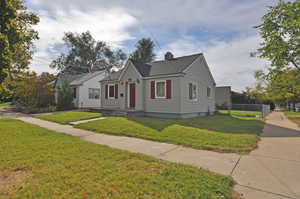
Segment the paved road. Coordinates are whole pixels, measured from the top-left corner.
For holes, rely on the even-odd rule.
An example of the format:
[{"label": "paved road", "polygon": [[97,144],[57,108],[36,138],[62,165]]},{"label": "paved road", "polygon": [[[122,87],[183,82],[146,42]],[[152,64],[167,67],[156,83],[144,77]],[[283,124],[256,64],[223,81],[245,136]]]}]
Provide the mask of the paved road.
[{"label": "paved road", "polygon": [[95,133],[88,131],[74,128],[68,125],[63,125],[41,120],[24,115],[10,113],[6,116],[15,117],[23,121],[38,125],[42,127],[75,136],[87,141],[133,152],[143,153],[157,158],[173,162],[178,162],[192,165],[225,175],[232,175],[237,182],[235,189],[242,194],[245,199],[300,199],[300,129],[293,123],[288,120],[282,113],[274,112],[268,116],[262,137],[257,150],[255,150],[248,155],[242,156],[236,154],[220,153],[202,150],[198,150],[171,144],[157,142],[134,138],[108,135]]}]

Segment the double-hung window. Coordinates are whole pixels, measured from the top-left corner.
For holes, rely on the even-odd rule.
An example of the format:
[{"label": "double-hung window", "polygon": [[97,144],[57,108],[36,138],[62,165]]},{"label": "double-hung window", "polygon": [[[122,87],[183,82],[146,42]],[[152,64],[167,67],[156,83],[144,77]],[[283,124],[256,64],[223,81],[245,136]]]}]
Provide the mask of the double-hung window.
[{"label": "double-hung window", "polygon": [[189,83],[189,99],[195,101],[197,100],[197,85],[194,83]]},{"label": "double-hung window", "polygon": [[157,81],[156,84],[156,90],[155,88],[156,92],[156,98],[166,98],[166,81]]},{"label": "double-hung window", "polygon": [[100,99],[100,89],[90,88],[89,89],[89,99]]},{"label": "double-hung window", "polygon": [[210,98],[211,96],[211,88],[209,87],[207,87],[207,97]]}]

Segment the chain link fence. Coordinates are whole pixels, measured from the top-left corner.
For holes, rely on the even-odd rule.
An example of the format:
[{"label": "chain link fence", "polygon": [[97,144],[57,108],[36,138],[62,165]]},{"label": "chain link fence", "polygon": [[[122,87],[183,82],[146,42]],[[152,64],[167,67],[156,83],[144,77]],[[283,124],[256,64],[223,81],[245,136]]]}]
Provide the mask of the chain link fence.
[{"label": "chain link fence", "polygon": [[247,111],[255,111],[260,112],[260,116],[262,117],[266,117],[270,112],[271,114],[271,106],[266,104],[232,104],[229,106],[224,105],[220,106],[217,106],[217,109],[220,110],[230,110]]}]

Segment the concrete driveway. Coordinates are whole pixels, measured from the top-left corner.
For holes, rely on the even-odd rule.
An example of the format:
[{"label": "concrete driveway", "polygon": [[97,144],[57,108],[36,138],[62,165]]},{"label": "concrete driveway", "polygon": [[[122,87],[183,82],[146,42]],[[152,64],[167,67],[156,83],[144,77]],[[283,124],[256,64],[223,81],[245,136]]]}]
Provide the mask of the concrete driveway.
[{"label": "concrete driveway", "polygon": [[267,119],[263,134],[262,133],[258,149],[251,152],[250,155],[242,156],[232,175],[239,185],[234,188],[239,192],[242,193],[244,198],[249,199],[284,199],[289,198],[300,199],[300,128],[285,117],[283,113],[279,112],[274,112],[267,117]]}]

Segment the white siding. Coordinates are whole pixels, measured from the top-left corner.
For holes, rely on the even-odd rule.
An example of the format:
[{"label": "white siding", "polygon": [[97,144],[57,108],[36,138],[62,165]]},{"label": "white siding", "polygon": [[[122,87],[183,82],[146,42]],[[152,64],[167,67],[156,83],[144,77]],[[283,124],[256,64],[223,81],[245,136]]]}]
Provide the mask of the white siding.
[{"label": "white siding", "polygon": [[[163,113],[180,113],[180,98],[181,92],[179,88],[180,88],[180,78],[178,77],[167,77],[165,78],[149,79],[145,80],[145,110],[146,112]],[[162,80],[171,80],[171,99],[160,99],[162,98],[151,99],[150,93],[151,87],[151,81],[160,81]]]},{"label": "white siding", "polygon": [[[200,113],[215,112],[215,83],[205,62],[200,56],[194,62],[185,72],[185,76],[177,76],[160,78],[142,79],[141,75],[138,73],[133,65],[129,64],[120,81],[108,82],[102,84],[102,108],[113,108],[128,109],[128,83],[132,82],[136,84],[136,105],[135,109],[143,111],[147,113],[168,114],[190,114],[196,116]],[[151,81],[160,81],[162,80],[171,80],[171,99],[163,99],[161,98],[151,99],[150,93],[151,87]],[[118,83],[119,93],[118,99],[105,99],[105,84],[109,83]],[[189,83],[197,83],[197,101],[189,100],[189,89],[188,87]],[[207,98],[207,87],[211,87],[211,96]],[[124,97],[120,97],[122,93]]]},{"label": "white siding", "polygon": [[127,69],[122,77],[121,82],[123,82],[123,85],[121,85],[121,91],[124,92],[124,99],[122,99],[121,104],[121,108],[124,109],[128,108],[128,89],[128,83],[135,83],[135,87],[136,91],[135,90],[136,100],[135,98],[136,103],[135,110],[144,110],[144,105],[143,101],[144,91],[143,85],[144,83],[142,79],[142,77],[136,70],[134,66],[130,63]]},{"label": "white siding", "polygon": [[100,99],[89,99],[89,88],[102,89],[101,88],[99,81],[101,80],[105,77],[105,73],[101,73],[101,74],[88,80],[81,85],[79,86],[78,93],[78,108],[100,108],[101,106],[101,90],[100,91]]},{"label": "white siding", "polygon": [[[215,88],[214,81],[210,75],[209,69],[203,65],[206,63],[202,63],[203,59],[199,59],[199,58],[195,60],[195,61],[188,69],[185,76],[181,78],[181,113],[189,113],[200,112],[205,113],[209,111],[210,112],[214,112],[215,110]],[[189,100],[189,93],[188,84],[190,83],[196,83],[198,86],[198,100],[196,101]],[[211,96],[207,98],[207,87],[211,87]]]},{"label": "white siding", "polygon": [[[144,110],[144,87],[142,78],[140,74],[139,74],[131,63],[130,62],[126,70],[121,78],[120,82],[116,81],[105,82],[102,86],[102,106],[103,108],[122,109],[127,109],[128,107],[128,83],[135,83],[136,93],[136,98],[135,102],[136,102],[135,110],[139,110],[140,111]],[[114,84],[118,84],[118,99],[105,99],[105,84],[110,84],[110,83]]]},{"label": "white siding", "polygon": [[[121,99],[120,94],[124,92],[120,84],[115,81],[113,82],[102,82],[101,85],[101,106],[102,108],[113,109],[120,109],[121,100],[124,98]],[[108,84],[118,84],[118,92],[119,96],[118,99],[105,99],[105,85]]]}]

